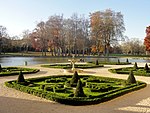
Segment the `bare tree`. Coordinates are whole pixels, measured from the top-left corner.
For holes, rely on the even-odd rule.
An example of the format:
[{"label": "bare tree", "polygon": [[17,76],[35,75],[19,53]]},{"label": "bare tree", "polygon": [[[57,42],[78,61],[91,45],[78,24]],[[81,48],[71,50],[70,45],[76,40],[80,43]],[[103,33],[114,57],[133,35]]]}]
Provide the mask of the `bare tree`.
[{"label": "bare tree", "polygon": [[7,28],[6,30],[6,27],[0,25],[0,55],[2,51],[2,50],[5,51],[4,49],[7,48],[7,41],[8,43],[7,39],[8,41],[7,37],[8,39],[8,34],[6,32]]},{"label": "bare tree", "polygon": [[24,51],[27,53],[29,48],[31,45],[30,32],[29,30],[25,30],[24,32],[23,30],[22,36],[23,34],[22,38],[23,36],[22,42],[22,46]]}]

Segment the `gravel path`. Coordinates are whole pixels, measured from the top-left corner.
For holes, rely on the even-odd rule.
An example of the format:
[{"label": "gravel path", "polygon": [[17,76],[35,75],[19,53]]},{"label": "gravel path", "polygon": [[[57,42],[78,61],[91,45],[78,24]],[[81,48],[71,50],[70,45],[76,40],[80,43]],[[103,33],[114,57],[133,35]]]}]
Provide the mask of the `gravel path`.
[{"label": "gravel path", "polygon": [[[65,105],[57,103],[38,97],[21,92],[14,89],[8,88],[4,86],[4,82],[7,81],[17,79],[17,76],[10,76],[8,77],[0,77],[0,113],[94,113],[144,113],[150,113],[150,93],[149,95],[150,89],[150,78],[146,77],[136,76],[136,79],[139,80],[144,81],[148,84],[147,87],[138,91],[132,92],[107,102],[101,103],[101,104],[82,106],[73,106]],[[115,74],[108,72],[109,67],[110,68],[114,68],[123,67],[125,66],[113,65],[108,65],[103,68],[89,69],[85,69],[83,74],[89,74],[99,76],[105,76],[119,78],[127,79],[128,75],[121,75]],[[25,78],[54,75],[61,74],[67,74],[69,73],[64,73],[64,70],[60,69],[55,69],[43,68],[37,65],[38,66],[32,66],[35,68],[39,68],[41,71],[36,74],[25,75]],[[139,66],[144,66],[144,64],[142,63],[138,63]],[[26,66],[29,67],[33,67],[31,66]],[[127,65],[130,66],[132,65]]]}]

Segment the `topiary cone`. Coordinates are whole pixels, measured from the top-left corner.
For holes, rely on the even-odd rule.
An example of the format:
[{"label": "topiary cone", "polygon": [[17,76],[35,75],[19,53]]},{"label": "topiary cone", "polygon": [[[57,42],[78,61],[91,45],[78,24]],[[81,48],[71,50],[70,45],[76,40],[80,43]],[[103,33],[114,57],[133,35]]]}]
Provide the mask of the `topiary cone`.
[{"label": "topiary cone", "polygon": [[118,58],[118,64],[120,64],[120,60]]},{"label": "topiary cone", "polygon": [[149,69],[148,65],[147,64],[146,62],[144,69],[144,70],[148,71]]},{"label": "topiary cone", "polygon": [[79,76],[77,72],[78,71],[75,71],[73,76],[72,77],[72,78],[70,82],[71,85],[76,84],[77,84],[78,80],[79,80]]},{"label": "topiary cone", "polygon": [[127,83],[132,84],[136,83],[136,79],[135,79],[132,69],[129,74],[129,76],[127,80]]},{"label": "topiary cone", "polygon": [[134,68],[134,69],[138,69],[137,63],[135,61]]},{"label": "topiary cone", "polygon": [[98,59],[97,61],[96,59],[95,65],[99,65]]},{"label": "topiary cone", "polygon": [[0,63],[0,72],[2,69],[2,67]]},{"label": "topiary cone", "polygon": [[126,60],[127,63],[129,63],[128,57]]},{"label": "topiary cone", "polygon": [[77,85],[74,95],[74,97],[85,97],[87,95],[85,95],[82,87],[82,83],[80,79],[79,78]]},{"label": "topiary cone", "polygon": [[25,82],[25,81],[22,71],[20,71],[17,82]]}]

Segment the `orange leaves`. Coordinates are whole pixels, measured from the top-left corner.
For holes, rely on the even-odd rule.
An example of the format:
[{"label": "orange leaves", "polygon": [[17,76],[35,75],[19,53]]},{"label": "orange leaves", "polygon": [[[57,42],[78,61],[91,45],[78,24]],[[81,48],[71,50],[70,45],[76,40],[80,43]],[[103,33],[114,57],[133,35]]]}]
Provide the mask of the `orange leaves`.
[{"label": "orange leaves", "polygon": [[146,27],[146,36],[144,40],[144,45],[146,46],[146,50],[149,51],[150,51],[150,26]]}]

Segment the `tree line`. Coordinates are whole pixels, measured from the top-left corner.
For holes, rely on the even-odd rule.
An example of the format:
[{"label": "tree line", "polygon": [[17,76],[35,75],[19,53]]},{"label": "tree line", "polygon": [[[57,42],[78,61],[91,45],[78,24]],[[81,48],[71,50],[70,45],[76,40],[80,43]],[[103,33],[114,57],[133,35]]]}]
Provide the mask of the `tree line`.
[{"label": "tree line", "polygon": [[[123,16],[120,12],[116,12],[110,9],[107,9],[103,11],[99,11],[92,13],[90,13],[89,17],[85,17],[84,15],[79,15],[76,13],[72,14],[72,16],[68,18],[64,18],[64,16],[62,15],[53,15],[49,17],[47,21],[42,21],[38,23],[37,23],[36,27],[33,31],[25,30],[22,34],[22,38],[15,36],[16,37],[11,37],[7,34],[7,30],[4,26],[0,26],[0,53],[11,52],[19,52],[38,51],[42,53],[42,56],[46,56],[47,52],[48,53],[53,56],[70,56],[75,53],[75,56],[82,55],[82,56],[87,55],[91,55],[91,54],[95,55],[100,55],[109,56],[109,53],[116,53],[139,54],[145,50],[138,51],[140,52],[133,51],[131,47],[127,50],[123,50],[128,47],[123,47],[127,44],[126,43],[130,44],[129,43],[125,41],[126,37],[124,35],[125,29]],[[134,48],[137,44],[141,47],[140,40],[138,43],[137,41],[135,46],[133,42],[131,45],[134,45]],[[120,44],[119,41],[124,41],[124,43]]]}]

